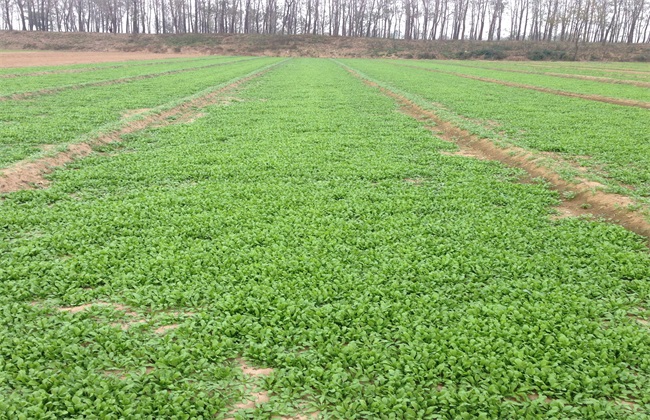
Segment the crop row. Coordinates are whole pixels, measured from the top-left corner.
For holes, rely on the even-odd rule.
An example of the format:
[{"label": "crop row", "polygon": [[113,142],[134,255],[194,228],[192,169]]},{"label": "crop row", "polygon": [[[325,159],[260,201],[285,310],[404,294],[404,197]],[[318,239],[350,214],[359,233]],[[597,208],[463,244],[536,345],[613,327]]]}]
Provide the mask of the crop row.
[{"label": "crop row", "polygon": [[[643,418],[650,413],[650,331],[644,321],[650,314],[650,256],[640,238],[618,226],[579,219],[552,221],[548,217],[558,198],[541,183],[519,183],[520,172],[497,163],[444,154],[455,150],[408,116],[398,113],[395,103],[329,60],[295,59],[250,82],[228,106],[211,106],[199,120],[128,135],[122,142],[53,174],[51,188],[7,194],[0,204],[0,417],[211,417],[266,418],[318,411],[323,418]],[[274,371],[254,382],[271,397],[267,403],[229,415],[245,395],[247,379],[235,361],[240,358]],[[389,77],[394,69],[411,82],[421,74],[373,62],[350,60],[351,65]],[[97,305],[77,312],[70,307],[92,303]]]}]

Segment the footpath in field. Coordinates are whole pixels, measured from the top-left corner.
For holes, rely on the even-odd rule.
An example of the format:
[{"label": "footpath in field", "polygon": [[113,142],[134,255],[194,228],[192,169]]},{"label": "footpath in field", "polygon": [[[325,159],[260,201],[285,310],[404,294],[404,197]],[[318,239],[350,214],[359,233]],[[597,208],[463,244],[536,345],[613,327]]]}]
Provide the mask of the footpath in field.
[{"label": "footpath in field", "polygon": [[50,188],[7,193],[0,202],[0,335],[0,414],[6,417],[132,417],[301,418],[525,418],[617,418],[650,415],[650,256],[641,238],[619,226],[578,219],[550,220],[549,214],[558,197],[541,183],[519,183],[521,172],[494,162],[451,155],[456,147],[435,137],[416,120],[398,112],[395,102],[330,60],[293,60],[241,85],[232,101],[205,108],[206,115],[191,122],[136,132],[53,174]]}]

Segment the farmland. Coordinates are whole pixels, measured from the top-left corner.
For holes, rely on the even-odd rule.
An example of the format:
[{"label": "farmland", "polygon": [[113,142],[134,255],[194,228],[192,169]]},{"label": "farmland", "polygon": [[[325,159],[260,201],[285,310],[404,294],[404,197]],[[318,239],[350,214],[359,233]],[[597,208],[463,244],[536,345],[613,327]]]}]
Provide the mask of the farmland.
[{"label": "farmland", "polygon": [[[429,418],[648,418],[650,414],[650,254],[648,250],[650,187],[650,138],[647,87],[640,86],[650,69],[641,65],[559,64],[530,65],[394,60],[198,57],[145,62],[3,70],[0,109],[0,345],[0,418]],[[638,83],[565,78],[554,74],[576,74]],[[507,70],[546,73],[543,78]]]}]

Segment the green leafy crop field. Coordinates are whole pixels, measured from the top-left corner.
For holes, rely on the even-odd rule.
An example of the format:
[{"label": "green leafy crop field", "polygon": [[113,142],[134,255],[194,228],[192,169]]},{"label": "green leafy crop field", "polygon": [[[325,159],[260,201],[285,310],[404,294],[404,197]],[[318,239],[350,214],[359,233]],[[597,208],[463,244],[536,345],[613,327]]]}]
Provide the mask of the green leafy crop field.
[{"label": "green leafy crop field", "polygon": [[[469,79],[446,73],[434,73],[402,66],[397,62],[378,65],[370,60],[345,60],[347,64],[363,72],[373,80],[395,89],[418,101],[424,101],[431,107],[463,118],[470,129],[492,137],[505,136],[508,142],[535,150],[558,153],[569,159],[576,161],[613,187],[626,187],[627,192],[636,195],[647,202],[650,193],[650,109],[634,106],[623,106],[580,98],[569,98],[551,93]],[[563,83],[568,79],[557,79]]]},{"label": "green leafy crop field", "polygon": [[482,62],[480,66],[488,66],[501,69],[505,68],[528,69],[541,72],[578,75],[597,76],[627,80],[650,81],[650,71],[647,64],[643,63],[609,63],[605,62],[597,63],[582,63],[552,62],[546,63],[508,62]]},{"label": "green leafy crop field", "polygon": [[33,75],[16,73],[3,77],[0,93],[0,100],[12,96],[9,94],[19,94],[32,93],[34,88],[44,90],[65,87],[81,87],[86,84],[113,83],[128,81],[132,79],[149,77],[216,66],[222,64],[236,61],[237,57],[218,57],[220,58],[188,61],[166,62],[158,64],[145,63],[141,65],[134,65],[117,67],[113,66],[106,68],[91,68],[86,71],[80,71],[46,72]]},{"label": "green leafy crop field", "polygon": [[[303,419],[648,418],[650,414],[650,255],[646,238],[607,220],[585,217],[556,218],[557,206],[570,199],[541,179],[527,179],[524,170],[492,160],[461,155],[458,146],[400,109],[391,94],[399,94],[488,139],[560,158],[594,163],[580,169],[616,186],[642,207],[650,194],[649,110],[536,92],[411,68],[387,61],[262,58],[242,61],[213,58],[220,66],[202,67],[213,61],[174,61],[170,68],[194,69],[106,86],[82,86],[0,102],[1,163],[5,181],[45,156],[42,145],[89,144],[93,152],[55,170],[42,168],[49,185],[0,194],[0,418],[210,418]],[[92,141],[127,123],[135,127],[110,141]],[[132,73],[165,71],[164,65],[133,64]],[[31,91],[51,86],[51,78],[28,81]],[[148,118],[131,120],[126,112],[149,107]],[[165,118],[168,109],[189,111],[192,117]],[[100,70],[119,79],[121,70],[114,68]]]},{"label": "green leafy crop field", "polygon": [[407,60],[400,60],[399,63],[415,67],[461,76],[475,76],[505,82],[510,82],[538,87],[590,95],[598,95],[613,98],[618,98],[646,102],[650,102],[650,84],[641,83],[640,85],[620,83],[624,80],[616,79],[607,84],[603,79],[591,80],[583,78],[577,78],[557,77],[556,73],[551,74],[535,71],[519,72],[519,67],[495,66],[483,68],[480,64],[471,64],[441,61],[427,62],[414,62]]},{"label": "green leafy crop field", "polygon": [[[250,59],[230,62],[218,67],[198,68],[191,71],[173,74],[165,74],[150,78],[100,86],[86,86],[79,89],[70,88],[53,94],[44,94],[24,99],[9,100],[0,103],[0,165],[5,165],[38,153],[46,145],[57,145],[80,141],[79,137],[108,125],[114,124],[134,110],[143,111],[176,101],[205,89],[256,69],[278,59]],[[77,75],[67,75],[71,80]]]},{"label": "green leafy crop field", "polygon": [[116,62],[112,61],[89,64],[76,64],[52,66],[34,66],[18,68],[10,67],[0,69],[0,78],[12,78],[20,75],[25,76],[32,76],[50,73],[83,72],[94,71],[115,68],[123,68],[138,67],[144,65],[153,66],[161,64],[172,64],[182,62],[187,63],[217,59],[229,59],[233,57],[226,57],[211,56],[207,57],[183,58],[172,58],[157,60],[135,60],[123,62]]}]

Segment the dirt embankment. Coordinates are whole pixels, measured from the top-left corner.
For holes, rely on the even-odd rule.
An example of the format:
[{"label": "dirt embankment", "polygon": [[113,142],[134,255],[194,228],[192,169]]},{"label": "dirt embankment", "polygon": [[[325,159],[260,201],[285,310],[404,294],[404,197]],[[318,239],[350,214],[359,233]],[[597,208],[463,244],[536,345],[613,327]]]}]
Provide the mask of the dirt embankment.
[{"label": "dirt embankment", "polygon": [[[25,31],[0,31],[0,50],[48,50],[52,51],[127,52],[158,56],[162,54],[203,54],[326,57],[379,57],[437,59],[482,59],[539,60],[543,59],[568,60],[625,61],[650,61],[650,44],[580,44],[576,52],[575,44],[556,42],[502,41],[495,42],[479,41],[414,41],[368,38],[335,37],[316,35],[260,35],[202,34],[156,35],[106,34],[98,33],[68,33]],[[51,64],[72,64],[68,62]]]}]

